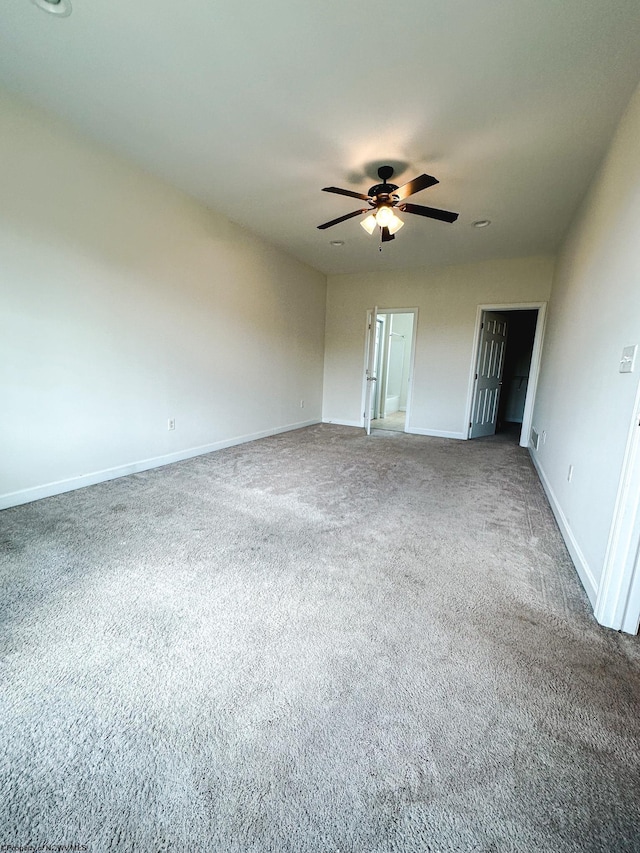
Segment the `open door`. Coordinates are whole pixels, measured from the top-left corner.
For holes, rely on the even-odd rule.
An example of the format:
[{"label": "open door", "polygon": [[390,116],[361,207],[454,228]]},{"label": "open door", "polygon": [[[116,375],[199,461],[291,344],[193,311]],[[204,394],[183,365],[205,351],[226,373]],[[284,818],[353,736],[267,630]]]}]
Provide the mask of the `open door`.
[{"label": "open door", "polygon": [[502,381],[508,326],[507,315],[484,310],[482,317],[475,382],[469,437],[473,438],[495,434],[498,416],[498,406]]},{"label": "open door", "polygon": [[370,435],[375,382],[377,381],[377,377],[375,373],[377,329],[378,329],[377,318],[378,309],[376,305],[372,310],[370,314],[367,333],[367,355],[366,378],[365,404],[364,419],[364,427],[367,435]]}]

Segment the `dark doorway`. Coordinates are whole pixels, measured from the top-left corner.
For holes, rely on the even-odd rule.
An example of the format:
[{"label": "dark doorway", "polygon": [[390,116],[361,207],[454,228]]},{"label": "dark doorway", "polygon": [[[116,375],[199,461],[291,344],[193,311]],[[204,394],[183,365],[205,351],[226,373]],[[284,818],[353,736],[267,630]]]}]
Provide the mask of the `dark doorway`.
[{"label": "dark doorway", "polygon": [[499,402],[496,432],[510,433],[519,438],[523,419],[538,313],[536,309],[506,311],[509,321],[509,331],[506,347],[503,380]]}]

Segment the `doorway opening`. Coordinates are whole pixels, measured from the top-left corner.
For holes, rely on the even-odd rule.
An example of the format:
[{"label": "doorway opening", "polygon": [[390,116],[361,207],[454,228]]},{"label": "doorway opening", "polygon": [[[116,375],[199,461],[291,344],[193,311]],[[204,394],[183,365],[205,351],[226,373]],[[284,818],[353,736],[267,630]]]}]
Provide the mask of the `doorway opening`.
[{"label": "doorway opening", "polygon": [[367,383],[364,419],[367,432],[373,430],[406,431],[409,413],[416,316],[415,310],[405,309],[375,309],[370,316],[367,348],[370,367],[367,371]]},{"label": "doorway opening", "polygon": [[512,437],[523,446],[528,446],[531,427],[531,422],[541,351],[545,304],[514,306],[479,306],[478,321],[468,408],[469,438],[497,435]]}]

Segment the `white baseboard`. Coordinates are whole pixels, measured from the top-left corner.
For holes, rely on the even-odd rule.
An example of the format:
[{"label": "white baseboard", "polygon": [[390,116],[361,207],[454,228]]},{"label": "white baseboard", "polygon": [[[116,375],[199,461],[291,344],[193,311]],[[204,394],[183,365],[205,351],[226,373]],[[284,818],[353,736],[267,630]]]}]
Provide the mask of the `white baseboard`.
[{"label": "white baseboard", "polygon": [[530,456],[535,467],[549,502],[572,560],[592,606],[595,607],[597,597],[598,587],[593,574],[572,531],[568,521],[560,505],[534,452],[529,448]]},{"label": "white baseboard", "polygon": [[363,428],[363,423],[356,421],[348,421],[344,420],[332,419],[323,418],[322,423],[338,425],[343,426]]},{"label": "white baseboard", "polygon": [[0,510],[16,506],[77,489],[169,464],[259,439],[317,424],[320,420],[314,419],[228,439],[180,451],[82,475],[6,494],[0,496]]},{"label": "white baseboard", "polygon": [[465,439],[466,437],[463,433],[459,432],[446,431],[427,429],[410,427],[405,429],[405,432],[412,434],[446,438],[457,439]]}]

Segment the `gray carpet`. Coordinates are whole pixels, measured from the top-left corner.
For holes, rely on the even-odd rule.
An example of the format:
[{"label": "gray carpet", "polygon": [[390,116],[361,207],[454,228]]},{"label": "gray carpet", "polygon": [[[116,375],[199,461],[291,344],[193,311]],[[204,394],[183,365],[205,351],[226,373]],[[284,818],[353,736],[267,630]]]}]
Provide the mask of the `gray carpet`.
[{"label": "gray carpet", "polygon": [[290,433],[1,512],[3,583],[2,795],[0,844],[83,844],[88,851],[287,853],[375,853],[640,851],[640,657],[638,640],[596,626],[525,450],[501,437],[462,442],[387,432],[366,438],[360,430],[325,425]]}]

